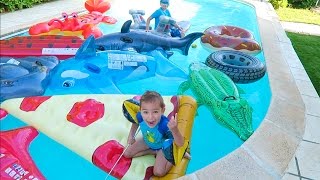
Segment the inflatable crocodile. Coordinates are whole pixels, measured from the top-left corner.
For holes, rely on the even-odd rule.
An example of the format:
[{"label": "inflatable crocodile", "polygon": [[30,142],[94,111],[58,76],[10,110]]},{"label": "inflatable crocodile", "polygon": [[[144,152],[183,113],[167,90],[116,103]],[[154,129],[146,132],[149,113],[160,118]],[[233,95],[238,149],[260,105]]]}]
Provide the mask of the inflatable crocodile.
[{"label": "inflatable crocodile", "polygon": [[253,132],[252,125],[252,109],[246,100],[242,99],[239,95],[239,92],[236,86],[230,78],[226,75],[218,70],[212,69],[204,64],[199,62],[191,64],[189,68],[190,73],[188,81],[183,82],[179,87],[178,94],[183,94],[186,90],[190,88],[197,99],[198,104],[207,106],[212,114],[219,123],[228,128],[237,134],[244,141],[248,139]]}]

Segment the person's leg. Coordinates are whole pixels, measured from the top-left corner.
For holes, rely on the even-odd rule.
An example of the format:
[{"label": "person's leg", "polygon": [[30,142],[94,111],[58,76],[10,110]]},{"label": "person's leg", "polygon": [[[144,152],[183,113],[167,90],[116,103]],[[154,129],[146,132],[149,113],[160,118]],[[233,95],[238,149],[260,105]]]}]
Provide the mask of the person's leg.
[{"label": "person's leg", "polygon": [[165,157],[162,151],[163,150],[159,150],[157,153],[154,167],[153,172],[155,176],[161,177],[166,175],[171,168],[172,168],[173,164],[168,161]]},{"label": "person's leg", "polygon": [[125,152],[124,153],[124,157],[130,158],[135,157],[141,156],[149,154],[155,154],[155,152],[148,147],[145,143],[143,139],[139,139],[131,145],[129,145],[129,146]]}]

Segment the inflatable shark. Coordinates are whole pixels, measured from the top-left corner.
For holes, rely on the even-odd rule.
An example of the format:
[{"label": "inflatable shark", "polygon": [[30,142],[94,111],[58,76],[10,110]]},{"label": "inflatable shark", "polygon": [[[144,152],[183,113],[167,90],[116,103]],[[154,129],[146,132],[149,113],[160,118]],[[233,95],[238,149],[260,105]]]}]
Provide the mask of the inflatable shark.
[{"label": "inflatable shark", "polygon": [[142,30],[134,30],[130,31],[130,27],[132,22],[133,21],[129,20],[122,25],[121,32],[115,33],[107,34],[97,38],[95,43],[98,50],[134,50],[139,53],[144,52],[149,52],[161,48],[166,51],[173,49],[180,50],[183,55],[188,55],[188,51],[192,43],[203,35],[203,33],[197,32],[189,34],[183,38],[174,38],[163,36],[158,35],[150,32],[146,32]]},{"label": "inflatable shark", "polygon": [[95,38],[91,35],[78,50],[74,58],[62,62],[53,70],[50,84],[49,85],[49,90],[54,94],[94,93],[102,93],[117,94],[121,93],[116,84],[120,84],[138,80],[148,78],[157,74],[163,76],[170,77],[187,78],[187,73],[178,67],[168,59],[164,57],[162,52],[157,50],[144,54],[137,53],[136,51],[122,51],[118,50],[96,51]]}]

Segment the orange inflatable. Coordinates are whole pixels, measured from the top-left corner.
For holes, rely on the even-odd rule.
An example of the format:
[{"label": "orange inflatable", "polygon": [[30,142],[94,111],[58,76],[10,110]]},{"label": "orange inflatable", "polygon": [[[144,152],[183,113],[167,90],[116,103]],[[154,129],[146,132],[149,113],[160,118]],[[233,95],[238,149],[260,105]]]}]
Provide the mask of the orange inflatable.
[{"label": "orange inflatable", "polygon": [[234,50],[241,51],[249,53],[254,53],[252,54],[258,53],[261,51],[261,47],[258,42],[254,40],[253,35],[248,31],[239,27],[233,26],[213,26],[211,27],[210,27],[204,31],[204,36],[201,37],[202,46],[203,45],[211,51],[214,50]]},{"label": "orange inflatable", "polygon": [[85,7],[90,13],[79,16],[77,13],[72,13],[71,15],[65,14],[67,13],[62,13],[63,20],[56,18],[52,19],[48,22],[43,22],[30,27],[29,32],[30,35],[59,35],[80,36],[85,39],[91,35],[94,35],[95,38],[102,36],[102,31],[96,26],[101,23],[113,24],[118,21],[114,18],[109,16],[105,16],[104,13],[111,8],[110,3],[103,0],[87,0],[85,3]]}]

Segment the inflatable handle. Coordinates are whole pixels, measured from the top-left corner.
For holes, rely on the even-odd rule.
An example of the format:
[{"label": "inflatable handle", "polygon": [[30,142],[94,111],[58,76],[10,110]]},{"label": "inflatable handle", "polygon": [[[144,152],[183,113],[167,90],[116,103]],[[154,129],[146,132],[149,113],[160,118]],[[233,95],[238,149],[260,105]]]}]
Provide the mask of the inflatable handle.
[{"label": "inflatable handle", "polygon": [[101,71],[101,69],[97,66],[93,64],[89,63],[86,63],[84,66],[86,69],[94,73],[99,74]]},{"label": "inflatable handle", "polygon": [[145,11],[143,10],[138,10],[130,9],[129,12],[130,15],[136,14],[145,15]]}]

